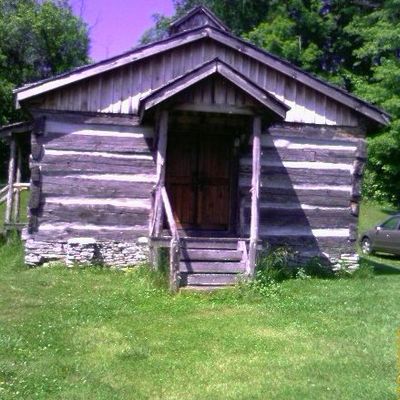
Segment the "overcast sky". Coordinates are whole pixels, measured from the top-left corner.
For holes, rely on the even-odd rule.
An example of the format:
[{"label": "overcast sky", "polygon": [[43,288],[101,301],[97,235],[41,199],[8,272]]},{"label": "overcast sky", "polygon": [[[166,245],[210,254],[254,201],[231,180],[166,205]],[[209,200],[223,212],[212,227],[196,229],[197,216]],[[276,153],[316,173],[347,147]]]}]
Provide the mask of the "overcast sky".
[{"label": "overcast sky", "polygon": [[81,16],[88,25],[90,30],[91,46],[90,55],[93,60],[98,61],[108,58],[126,51],[136,45],[143,32],[153,25],[152,14],[159,13],[169,16],[173,15],[173,9],[172,0],[70,0],[75,14]]}]

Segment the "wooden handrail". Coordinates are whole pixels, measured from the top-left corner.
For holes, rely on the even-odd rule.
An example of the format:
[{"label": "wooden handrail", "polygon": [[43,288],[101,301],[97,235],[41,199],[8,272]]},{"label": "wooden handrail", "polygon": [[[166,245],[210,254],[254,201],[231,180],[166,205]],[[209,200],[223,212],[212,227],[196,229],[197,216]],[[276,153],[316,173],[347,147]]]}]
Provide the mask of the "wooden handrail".
[{"label": "wooden handrail", "polygon": [[[14,183],[13,186],[13,194],[17,194],[16,193],[24,190],[28,190],[30,187],[30,183]],[[6,185],[0,191],[0,204],[4,203],[7,200],[9,187],[10,186]]]},{"label": "wooden handrail", "polygon": [[162,206],[162,204],[160,205],[161,196],[160,191],[160,187],[157,185],[155,189],[154,204],[153,212],[150,223],[150,237],[154,237],[156,233],[156,225],[158,217],[158,213],[162,211],[160,209]]},{"label": "wooden handrail", "polygon": [[30,183],[25,183],[21,182],[19,183],[15,183],[14,182],[13,187],[21,190],[28,189],[30,188]]},{"label": "wooden handrail", "polygon": [[179,275],[180,251],[180,241],[178,231],[173,214],[171,205],[168,196],[165,186],[160,187],[161,193],[162,204],[164,208],[167,218],[167,220],[172,237],[170,243],[170,261],[169,276],[170,290],[175,293],[179,287]]},{"label": "wooden handrail", "polygon": [[5,185],[0,191],[0,196],[1,196],[8,192],[8,185]]},{"label": "wooden handrail", "polygon": [[167,220],[172,237],[178,240],[179,240],[179,236],[178,231],[175,220],[173,214],[172,208],[169,200],[167,192],[165,186],[161,187],[161,195],[162,201],[167,218]]},{"label": "wooden handrail", "polygon": [[[19,223],[20,209],[20,193],[25,190],[28,190],[31,184],[29,183],[16,182],[12,184],[12,188],[10,191],[10,185],[7,185],[0,190],[0,205],[7,202],[7,206],[4,215],[0,217],[4,219],[4,227],[16,227],[19,225],[24,225]],[[11,197],[12,200],[11,205],[9,202]]]}]

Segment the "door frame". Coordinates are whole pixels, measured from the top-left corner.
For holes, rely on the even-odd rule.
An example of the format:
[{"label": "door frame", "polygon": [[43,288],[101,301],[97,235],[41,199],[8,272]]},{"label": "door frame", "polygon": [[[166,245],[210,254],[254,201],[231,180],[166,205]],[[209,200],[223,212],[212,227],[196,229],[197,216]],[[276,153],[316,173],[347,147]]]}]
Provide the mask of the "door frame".
[{"label": "door frame", "polygon": [[[216,132],[215,135],[231,136],[230,162],[229,183],[230,194],[229,197],[229,214],[227,218],[227,229],[210,229],[197,227],[193,226],[192,228],[180,228],[178,229],[192,236],[232,236],[237,234],[239,207],[238,203],[239,197],[238,189],[239,185],[239,155],[238,148],[235,144],[236,137],[235,133],[230,133],[228,127],[223,131]],[[168,163],[170,162],[169,158],[168,145],[171,140],[171,136],[176,136],[188,134],[186,129],[179,127],[175,129],[169,126],[168,133],[166,155],[166,164],[165,185],[167,188],[168,182]],[[204,129],[195,129],[195,134],[199,136],[199,143],[201,140],[202,133],[204,136]],[[198,151],[197,158],[199,155],[200,145],[197,150]]]}]

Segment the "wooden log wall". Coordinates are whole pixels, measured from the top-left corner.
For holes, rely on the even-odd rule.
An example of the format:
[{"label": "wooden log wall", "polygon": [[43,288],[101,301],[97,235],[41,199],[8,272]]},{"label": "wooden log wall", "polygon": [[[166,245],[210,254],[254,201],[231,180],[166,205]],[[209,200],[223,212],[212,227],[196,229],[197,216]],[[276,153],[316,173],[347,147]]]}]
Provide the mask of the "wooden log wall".
[{"label": "wooden log wall", "polygon": [[180,46],[134,62],[130,64],[71,85],[60,90],[55,90],[39,98],[36,105],[42,108],[55,110],[86,111],[110,113],[137,114],[140,98],[200,65],[217,57],[231,66],[249,79],[275,96],[290,107],[286,117],[286,122],[293,122],[327,125],[357,126],[359,121],[355,112],[351,109],[322,94],[290,77],[290,78],[241,52],[206,38]]},{"label": "wooden log wall", "polygon": [[[332,257],[345,253],[352,252],[356,238],[356,231],[362,171],[366,157],[365,150],[365,141],[356,129],[349,129],[287,124],[273,126],[262,135],[260,206],[260,226],[259,231],[260,239],[265,240],[274,246],[287,244],[307,256],[312,256],[325,253]],[[239,184],[241,195],[241,219],[244,227],[243,234],[248,235],[250,231],[251,188],[251,154],[250,149],[241,157],[240,166]]]},{"label": "wooden log wall", "polygon": [[47,115],[42,133],[38,128],[32,136],[31,189],[30,217],[30,232],[36,240],[51,241],[65,241],[71,237],[93,237],[97,240],[131,241],[148,234],[149,218],[152,191],[155,183],[156,174],[153,150],[153,129],[133,124],[129,126],[115,125],[115,121],[108,123],[86,123]]}]

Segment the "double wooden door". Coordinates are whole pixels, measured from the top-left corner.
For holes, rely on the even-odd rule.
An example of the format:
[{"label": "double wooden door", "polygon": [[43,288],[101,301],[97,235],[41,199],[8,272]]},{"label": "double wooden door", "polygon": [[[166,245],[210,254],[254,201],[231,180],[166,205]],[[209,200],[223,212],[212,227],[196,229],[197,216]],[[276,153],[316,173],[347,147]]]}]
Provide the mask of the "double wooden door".
[{"label": "double wooden door", "polygon": [[233,141],[230,135],[191,132],[186,134],[178,134],[170,133],[168,139],[166,175],[166,185],[177,225],[182,229],[207,230],[216,230],[227,231],[230,227],[232,188],[232,163]]}]

